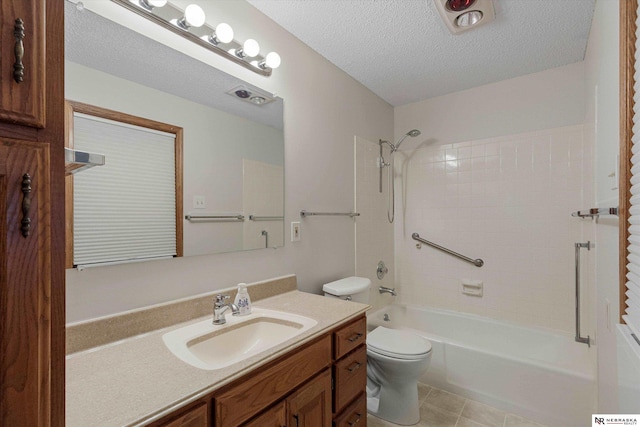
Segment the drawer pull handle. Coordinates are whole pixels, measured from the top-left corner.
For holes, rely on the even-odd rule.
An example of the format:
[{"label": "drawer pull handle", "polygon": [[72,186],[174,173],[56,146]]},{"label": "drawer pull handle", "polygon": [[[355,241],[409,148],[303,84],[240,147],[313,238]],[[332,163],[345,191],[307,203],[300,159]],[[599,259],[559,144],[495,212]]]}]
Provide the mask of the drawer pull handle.
[{"label": "drawer pull handle", "polygon": [[14,66],[13,77],[16,83],[21,83],[24,79],[24,70],[25,68],[23,62],[24,54],[25,52],[23,40],[25,38],[25,34],[24,21],[19,18],[15,20],[14,33],[15,40],[14,49],[15,61]]},{"label": "drawer pull handle", "polygon": [[354,425],[358,424],[361,419],[361,415],[360,413],[356,413],[357,418],[353,421],[348,421],[348,425],[350,426],[354,426]]},{"label": "drawer pull handle", "polygon": [[353,372],[359,369],[362,365],[362,363],[356,361],[348,367],[347,366],[347,370],[350,372]]},{"label": "drawer pull handle", "polygon": [[364,335],[361,333],[356,333],[349,338],[348,339],[349,342],[354,342],[361,338]]}]

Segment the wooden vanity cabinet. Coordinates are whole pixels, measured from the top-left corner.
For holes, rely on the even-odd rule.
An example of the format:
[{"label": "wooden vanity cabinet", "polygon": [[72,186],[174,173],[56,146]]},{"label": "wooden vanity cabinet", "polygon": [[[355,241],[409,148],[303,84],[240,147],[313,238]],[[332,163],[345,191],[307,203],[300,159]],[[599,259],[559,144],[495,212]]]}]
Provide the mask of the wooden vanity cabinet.
[{"label": "wooden vanity cabinet", "polygon": [[[286,398],[293,390],[295,395],[302,385],[307,383],[309,379],[331,366],[331,341],[330,336],[325,336],[300,349],[279,359],[254,373],[249,374],[214,394],[214,418],[216,427],[235,427],[244,423],[275,403]],[[299,402],[292,405],[293,409],[305,410],[307,403]],[[330,380],[327,394],[330,403]],[[288,414],[289,419],[298,413]],[[331,409],[329,403],[326,408]]]},{"label": "wooden vanity cabinet", "polygon": [[282,427],[287,425],[287,409],[286,402],[281,401],[249,422],[244,424],[245,427]]},{"label": "wooden vanity cabinet", "polygon": [[326,334],[296,350],[258,368],[187,407],[156,422],[151,426],[178,427],[295,427],[366,426],[366,318],[362,316],[357,319]]},{"label": "wooden vanity cabinet", "polygon": [[205,402],[200,402],[194,407],[180,414],[174,419],[163,424],[166,427],[208,427],[210,423],[209,415],[210,411],[209,405]]},{"label": "wooden vanity cabinet", "polygon": [[64,208],[64,25],[64,8],[60,0],[0,0],[0,403],[0,426],[64,426],[65,333]]},{"label": "wooden vanity cabinet", "polygon": [[1,39],[0,50],[2,61],[2,71],[0,75],[0,121],[33,127],[44,128],[45,122],[45,0],[29,0],[13,1],[3,0],[0,4]]},{"label": "wooden vanity cabinet", "polygon": [[333,334],[334,347],[333,377],[334,381],[333,400],[333,427],[342,426],[366,425],[367,414],[366,409],[366,365],[367,361],[366,348],[366,317],[362,316],[354,321],[336,330]]}]

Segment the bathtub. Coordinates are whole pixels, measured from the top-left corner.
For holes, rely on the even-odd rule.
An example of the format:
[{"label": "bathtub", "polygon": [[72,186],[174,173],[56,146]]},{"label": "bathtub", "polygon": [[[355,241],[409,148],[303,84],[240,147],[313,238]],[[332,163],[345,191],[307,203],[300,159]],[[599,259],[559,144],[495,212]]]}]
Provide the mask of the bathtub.
[{"label": "bathtub", "polygon": [[540,329],[528,328],[488,318],[432,308],[407,305],[391,305],[367,314],[367,324],[369,330],[381,325],[386,327],[411,331],[429,340],[432,346],[432,355],[429,369],[419,381],[486,404],[549,426],[565,427],[591,425],[591,416],[595,411],[595,380],[593,356],[594,349],[575,342],[573,338]]}]

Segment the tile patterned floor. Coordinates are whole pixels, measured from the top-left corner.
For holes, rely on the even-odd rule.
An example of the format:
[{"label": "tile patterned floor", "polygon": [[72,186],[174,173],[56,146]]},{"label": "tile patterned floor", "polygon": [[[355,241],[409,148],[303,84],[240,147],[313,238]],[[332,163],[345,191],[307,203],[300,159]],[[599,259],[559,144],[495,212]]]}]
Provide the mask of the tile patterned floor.
[{"label": "tile patterned floor", "polygon": [[[484,404],[432,387],[419,383],[420,418],[419,427],[545,427],[527,419],[507,413]],[[398,426],[368,414],[367,423],[368,427],[395,427]]]}]

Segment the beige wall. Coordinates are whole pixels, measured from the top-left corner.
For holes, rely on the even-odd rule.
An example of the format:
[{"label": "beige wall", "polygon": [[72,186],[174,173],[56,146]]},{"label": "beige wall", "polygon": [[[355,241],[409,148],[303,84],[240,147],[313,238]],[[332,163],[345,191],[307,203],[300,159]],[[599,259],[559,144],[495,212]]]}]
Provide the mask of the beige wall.
[{"label": "beige wall", "polygon": [[[283,65],[268,78],[259,76],[200,48],[195,49],[193,56],[285,99],[284,129],[285,146],[285,248],[269,249],[88,269],[81,272],[70,270],[67,274],[67,320],[74,321],[92,318],[235,285],[239,282],[250,282],[295,273],[301,290],[319,293],[323,283],[354,274],[355,257],[353,221],[346,218],[300,218],[299,210],[332,211],[351,211],[354,206],[353,176],[354,172],[353,137],[357,135],[374,141],[380,138],[390,139],[393,132],[393,108],[247,3],[242,1],[218,1],[203,3],[208,16],[215,17],[215,23],[224,21],[233,26],[238,39],[254,37],[260,41],[264,51],[277,50],[282,57]],[[290,243],[290,221],[302,221],[301,242]],[[150,31],[151,35],[162,41],[164,34],[147,24],[136,22],[136,29]],[[189,54],[194,48],[178,37],[169,37],[176,47]],[[88,0],[83,2],[88,9],[113,6],[111,2]]]},{"label": "beige wall", "polygon": [[573,64],[474,88],[394,108],[396,139],[409,130],[417,128],[423,132],[419,138],[409,139],[402,144],[404,148],[415,148],[419,143],[438,144],[446,144],[580,124],[584,121],[584,101],[585,97],[584,84],[584,62],[578,62]]}]

